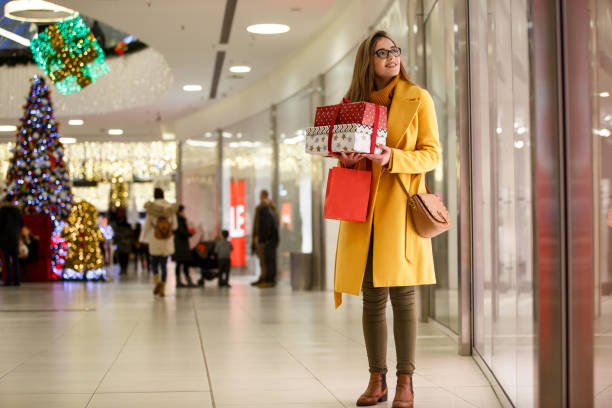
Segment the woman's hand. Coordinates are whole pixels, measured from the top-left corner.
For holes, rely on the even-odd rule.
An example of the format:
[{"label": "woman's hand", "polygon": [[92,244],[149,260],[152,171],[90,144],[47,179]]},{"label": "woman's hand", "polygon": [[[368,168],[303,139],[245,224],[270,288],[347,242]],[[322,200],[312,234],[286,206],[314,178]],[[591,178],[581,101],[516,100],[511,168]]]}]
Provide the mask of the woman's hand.
[{"label": "woman's hand", "polygon": [[347,153],[341,152],[340,154],[336,153],[332,155],[342,161],[343,165],[348,168],[353,168],[364,156],[363,154],[359,153]]},{"label": "woman's hand", "polygon": [[390,162],[391,150],[387,145],[378,144],[377,146],[382,150],[382,154],[363,154],[363,158],[364,157],[381,166],[382,167],[386,166]]}]

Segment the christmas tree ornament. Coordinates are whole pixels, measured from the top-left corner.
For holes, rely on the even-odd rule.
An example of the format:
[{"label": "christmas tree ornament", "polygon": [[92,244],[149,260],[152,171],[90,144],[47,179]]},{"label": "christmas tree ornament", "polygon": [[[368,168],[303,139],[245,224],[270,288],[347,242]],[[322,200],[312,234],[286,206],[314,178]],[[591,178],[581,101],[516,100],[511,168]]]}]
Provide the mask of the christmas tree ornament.
[{"label": "christmas tree ornament", "polygon": [[105,239],[100,228],[97,223],[98,215],[96,208],[90,203],[86,201],[80,201],[71,207],[71,212],[63,231],[62,236],[68,244],[67,254],[65,262],[65,267],[63,275],[63,279],[92,280],[104,280],[106,275],[103,258],[100,245]]},{"label": "christmas tree ornament", "polygon": [[30,46],[34,59],[50,78],[62,94],[68,94],[77,92],[89,85],[110,71],[109,67],[105,62],[104,52],[87,26],[79,15],[72,19],[48,26],[45,30],[32,38]]}]

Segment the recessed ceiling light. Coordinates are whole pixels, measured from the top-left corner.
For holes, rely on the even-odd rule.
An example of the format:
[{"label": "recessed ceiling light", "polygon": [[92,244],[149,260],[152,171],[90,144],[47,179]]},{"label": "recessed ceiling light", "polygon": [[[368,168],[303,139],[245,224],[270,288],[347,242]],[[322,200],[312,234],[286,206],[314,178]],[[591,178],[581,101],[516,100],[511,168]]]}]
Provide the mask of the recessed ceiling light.
[{"label": "recessed ceiling light", "polygon": [[28,22],[41,23],[52,23],[64,21],[75,17],[79,14],[74,10],[43,0],[14,0],[7,3],[4,8],[4,13],[5,17],[15,20]]},{"label": "recessed ceiling light", "polygon": [[202,90],[202,86],[201,85],[193,84],[188,84],[190,85],[185,85],[183,86],[183,90],[187,92],[198,92]]},{"label": "recessed ceiling light", "polygon": [[68,121],[68,124],[72,126],[80,126],[84,124],[84,121],[80,119],[72,119]]},{"label": "recessed ceiling light", "polygon": [[605,121],[612,121],[612,115],[606,115],[604,118]]},{"label": "recessed ceiling light", "polygon": [[256,25],[251,25],[247,27],[247,31],[251,33],[268,35],[285,33],[290,31],[290,27],[286,25],[280,24],[254,24]]},{"label": "recessed ceiling light", "polygon": [[108,132],[109,135],[123,135],[124,131],[121,129],[109,129]]},{"label": "recessed ceiling light", "polygon": [[601,97],[609,97],[610,95],[610,93],[608,92],[602,92],[598,95]]},{"label": "recessed ceiling light", "polygon": [[167,133],[162,133],[162,139],[165,140],[175,140],[175,135],[174,133],[166,132]]},{"label": "recessed ceiling light", "polygon": [[17,130],[17,127],[12,125],[0,125],[0,132],[12,132]]},{"label": "recessed ceiling light", "polygon": [[247,66],[233,66],[228,70],[233,73],[247,73],[251,71],[251,67]]},{"label": "recessed ceiling light", "polygon": [[73,144],[77,142],[76,138],[68,137],[60,137],[60,142],[64,144]]}]

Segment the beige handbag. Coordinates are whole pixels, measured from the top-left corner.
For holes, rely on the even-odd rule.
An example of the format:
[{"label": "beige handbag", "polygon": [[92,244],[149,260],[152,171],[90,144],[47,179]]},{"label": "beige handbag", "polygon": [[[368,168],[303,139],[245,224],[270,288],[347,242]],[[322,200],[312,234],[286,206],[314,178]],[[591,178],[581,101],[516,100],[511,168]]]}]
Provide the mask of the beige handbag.
[{"label": "beige handbag", "polygon": [[418,194],[411,196],[405,187],[401,180],[399,180],[400,184],[404,190],[408,198],[408,208],[416,231],[421,237],[428,238],[432,238],[444,232],[448,231],[451,227],[450,216],[448,211],[441,199],[436,195],[431,193],[426,184],[428,194]]}]

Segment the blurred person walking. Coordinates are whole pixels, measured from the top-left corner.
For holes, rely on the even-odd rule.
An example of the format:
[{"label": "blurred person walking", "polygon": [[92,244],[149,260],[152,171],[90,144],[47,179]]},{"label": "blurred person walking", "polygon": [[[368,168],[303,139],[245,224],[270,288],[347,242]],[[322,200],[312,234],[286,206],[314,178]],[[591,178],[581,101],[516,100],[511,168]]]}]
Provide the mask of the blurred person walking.
[{"label": "blurred person walking", "polygon": [[135,247],[135,237],[133,229],[127,221],[125,215],[121,215],[115,227],[115,242],[117,246],[117,254],[120,266],[120,275],[127,275],[127,271],[129,263],[129,258]]},{"label": "blurred person walking", "polygon": [[[191,279],[189,272],[189,266],[192,260],[192,255],[189,244],[189,239],[193,234],[189,230],[185,216],[184,207],[185,206],[181,205],[178,208],[177,221],[178,219],[178,227],[174,232],[174,237],[175,251],[173,257],[176,267],[175,271],[176,277],[176,287],[183,287],[187,286],[192,287],[196,287],[196,286]],[[183,284],[181,280],[180,274],[181,266],[183,270],[187,284]]]},{"label": "blurred person walking", "polygon": [[342,301],[342,293],[357,295],[363,293],[363,328],[370,375],[366,390],[357,400],[357,406],[369,406],[387,400],[388,390],[386,382],[387,364],[386,358],[387,342],[386,307],[390,295],[393,312],[393,325],[397,358],[396,374],[398,378],[393,408],[414,407],[414,395],[412,377],[414,372],[418,323],[415,296],[415,285],[435,284],[435,276],[431,240],[422,237],[417,233],[407,212],[408,192],[411,196],[426,191],[424,174],[436,168],[440,160],[441,152],[433,100],[427,91],[410,82],[400,58],[401,50],[384,31],[377,31],[361,44],[356,56],[352,80],[346,98],[354,102],[361,101],[371,102],[389,108],[387,145],[378,145],[382,154],[341,153],[338,157],[344,167],[365,169],[366,159],[372,163],[372,178],[368,216],[364,223],[340,222],[335,265],[335,303],[338,308]]},{"label": "blurred person walking", "polygon": [[[259,260],[260,270],[260,277],[256,281],[251,283],[252,286],[267,287],[275,286],[270,281],[270,276],[275,282],[276,272],[276,248],[278,245],[278,218],[276,208],[273,203],[269,199],[269,194],[267,190],[260,191],[260,203],[256,208],[253,225],[252,248],[256,254]],[[275,234],[276,245],[272,248],[270,237]],[[266,264],[267,257],[271,263],[268,268]],[[276,232],[270,232],[276,225]]]},{"label": "blurred person walking", "polygon": [[224,287],[231,288],[229,282],[229,278],[231,266],[231,253],[233,250],[233,246],[229,239],[229,232],[226,230],[222,230],[222,239],[216,240],[214,248],[215,254],[217,255],[217,259],[219,271],[218,283],[219,287]]},{"label": "blurred person walking", "polygon": [[13,205],[3,193],[0,203],[0,250],[2,250],[4,261],[4,267],[6,275],[5,286],[19,286],[19,251],[20,235],[23,224],[23,220],[21,212],[19,208]]},{"label": "blurred person walking", "polygon": [[155,285],[153,291],[154,295],[165,296],[165,285],[167,277],[167,267],[168,257],[174,253],[174,248],[173,231],[177,229],[178,224],[177,219],[177,205],[170,203],[164,199],[164,194],[163,190],[159,188],[155,188],[154,193],[154,201],[147,202],[144,207],[147,214],[143,225],[139,241],[148,245],[150,254]]}]

